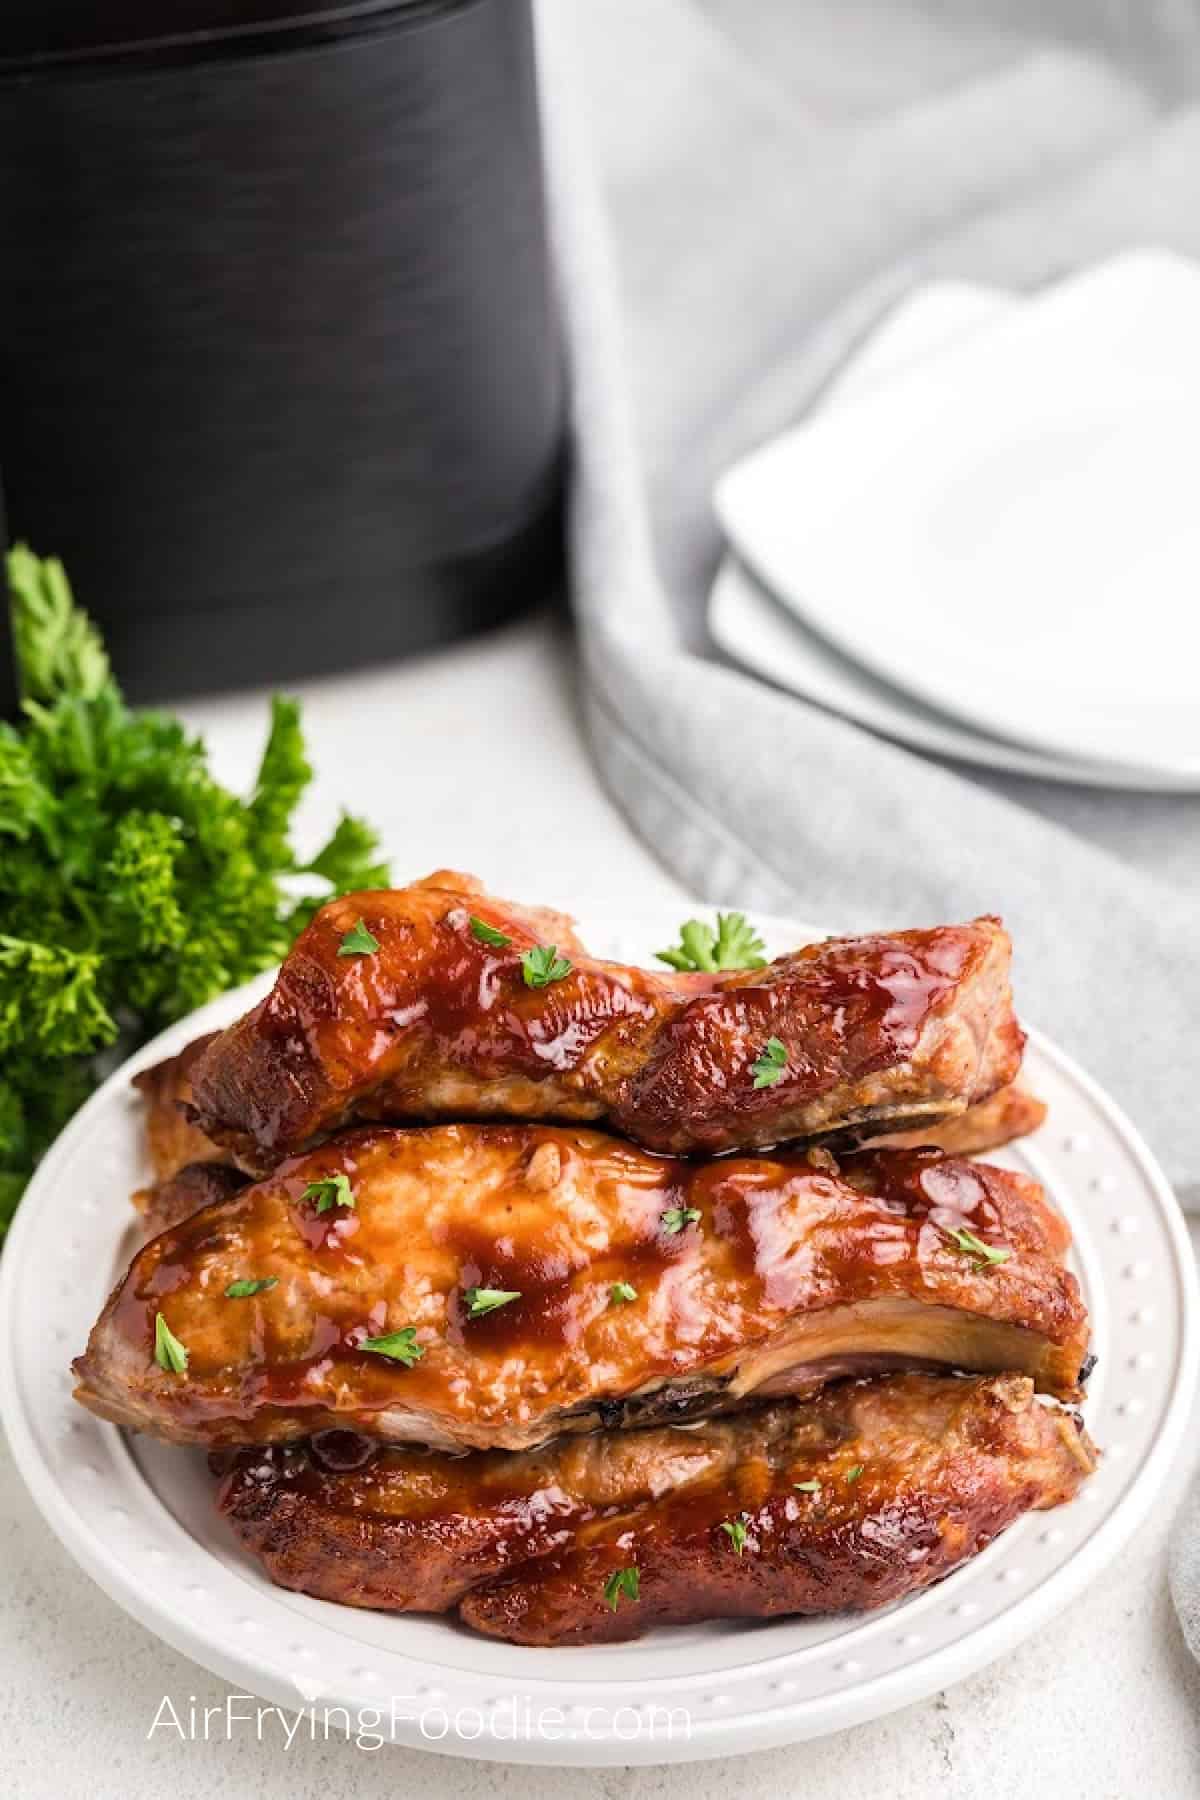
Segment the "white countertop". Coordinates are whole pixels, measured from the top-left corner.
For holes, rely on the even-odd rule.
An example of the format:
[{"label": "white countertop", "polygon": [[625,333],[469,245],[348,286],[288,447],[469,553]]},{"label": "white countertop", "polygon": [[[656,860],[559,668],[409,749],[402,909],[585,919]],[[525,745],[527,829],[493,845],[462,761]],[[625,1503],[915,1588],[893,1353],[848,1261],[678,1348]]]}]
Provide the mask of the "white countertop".
[{"label": "white countertop", "polygon": [[[632,1795],[701,1800],[737,1791],[753,1800],[793,1794],[807,1800],[944,1795],[957,1800],[1193,1799],[1200,1794],[1200,1672],[1185,1649],[1166,1591],[1163,1557],[1172,1499],[1167,1497],[1114,1568],[1089,1595],[1000,1663],[921,1705],[829,1739],[734,1761],[598,1773],[511,1768],[320,1740],[183,1742],[163,1728],[147,1737],[164,1694],[179,1711],[223,1702],[226,1686],[131,1622],[75,1567],[41,1521],[4,1451],[0,1453],[0,1670],[0,1792],[20,1800],[195,1800],[252,1794],[270,1800],[370,1800],[416,1792],[459,1800]],[[580,734],[569,645],[560,629],[535,621],[428,660],[312,683],[300,690],[316,779],[300,821],[302,842],[329,828],[342,801],[378,825],[400,880],[446,865],[476,872],[498,891],[566,906],[579,887],[625,901],[676,896],[682,891],[634,837],[595,780]],[[262,694],[189,705],[185,716],[209,738],[219,776],[242,787],[250,780],[266,723]],[[1176,1497],[1200,1461],[1200,1416],[1171,1487]]]}]

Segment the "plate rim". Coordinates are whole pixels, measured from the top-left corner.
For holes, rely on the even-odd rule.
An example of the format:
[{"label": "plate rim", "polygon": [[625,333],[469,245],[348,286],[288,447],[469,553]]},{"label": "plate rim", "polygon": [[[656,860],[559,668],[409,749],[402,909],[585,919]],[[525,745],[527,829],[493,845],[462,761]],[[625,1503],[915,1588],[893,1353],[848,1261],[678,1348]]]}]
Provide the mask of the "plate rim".
[{"label": "plate rim", "polygon": [[[760,457],[784,459],[785,447],[781,437],[721,476],[714,488],[713,503],[726,538],[759,584],[776,597],[806,628],[827,638],[841,654],[866,669],[876,680],[906,692],[932,710],[944,713],[968,729],[982,729],[992,736],[1047,756],[1103,764],[1106,755],[1096,743],[1080,744],[1039,723],[1018,729],[977,694],[970,703],[957,699],[954,682],[943,684],[928,679],[912,661],[901,670],[873,643],[869,631],[848,624],[836,604],[819,609],[806,600],[804,587],[790,576],[786,555],[781,557],[775,542],[755,541],[754,530],[746,530],[743,490],[760,479],[752,466]],[[1136,761],[1116,759],[1120,767],[1144,771],[1149,778],[1173,778],[1200,783],[1200,752],[1187,757],[1145,756]],[[784,437],[799,442],[819,433],[823,420],[791,430]],[[1184,714],[1184,701],[1171,702],[1172,710]]]},{"label": "plate rim", "polygon": [[[981,732],[961,717],[942,712],[933,702],[897,685],[826,637],[820,627],[775,593],[732,545],[726,546],[709,589],[705,621],[719,651],[757,678],[901,747],[978,768],[1102,792],[1190,795],[1200,791],[1200,769],[1185,773],[1073,758]],[[812,638],[829,653],[860,668],[868,679],[894,692],[898,718],[894,725],[864,706],[838,705],[772,669],[766,657],[746,648],[747,638],[729,625],[738,606],[778,610],[780,627]],[[913,705],[943,716],[930,723],[917,714],[906,721],[903,710]]]},{"label": "plate rim", "polygon": [[[809,627],[886,684],[903,689],[933,709],[996,736],[1051,755],[1101,762],[1114,759],[1098,742],[1094,720],[1083,726],[1092,738],[1085,746],[1056,731],[1053,718],[1044,709],[1027,712],[1018,729],[1010,716],[993,708],[989,685],[977,682],[971,704],[958,700],[958,682],[930,680],[918,659],[909,658],[903,669],[890,665],[861,619],[831,603],[815,607],[786,552],[781,555],[775,505],[763,508],[759,490],[778,486],[780,468],[787,472],[796,453],[803,456],[828,432],[845,439],[855,424],[836,406],[827,413],[824,409],[759,443],[719,475],[712,487],[712,503],[725,535],[760,582]],[[1197,286],[1200,265],[1173,253],[1134,248],[1075,271],[1031,297],[1016,312],[1007,313],[875,387],[854,402],[867,422],[872,404],[888,409],[890,395],[918,394],[923,372],[939,366],[944,373],[978,360],[988,339],[1011,344],[1040,333],[1051,340],[1071,326],[1079,295],[1099,287],[1108,306],[1144,306],[1147,283],[1158,293],[1185,283]],[[1114,760],[1151,774],[1200,780],[1200,751],[1175,749]],[[1150,704],[1146,710],[1186,713],[1186,695]],[[844,504],[848,489],[843,481],[834,504]],[[1106,689],[1104,699],[1111,704],[1118,694]],[[1157,402],[1157,390],[1150,389],[1149,408]],[[791,488],[804,478],[791,471]],[[861,476],[854,492],[863,499]]]},{"label": "plate rim", "polygon": [[[389,1742],[474,1760],[561,1767],[640,1766],[707,1759],[799,1742],[884,1716],[965,1678],[1002,1656],[1072,1602],[1132,1537],[1153,1503],[1180,1447],[1200,1375],[1200,1283],[1182,1211],[1158,1161],[1122,1108],[1075,1060],[1035,1028],[1026,1026],[1030,1042],[1066,1075],[1116,1130],[1146,1176],[1162,1218],[1180,1305],[1180,1340],[1174,1380],[1155,1439],[1135,1478],[1079,1546],[1041,1583],[957,1639],[834,1692],[694,1720],[684,1742],[606,1736],[553,1743],[533,1737],[430,1740],[418,1733],[416,1720],[401,1719]],[[173,1590],[134,1575],[70,1500],[34,1437],[19,1387],[16,1355],[0,1354],[0,1414],[16,1465],[40,1513],[74,1561],[125,1612],[175,1649],[218,1676],[279,1704],[297,1706],[297,1696],[249,1651],[239,1655],[230,1636],[182,1613]],[[271,986],[272,970],[165,1028],[117,1068],[80,1109],[48,1152],[35,1179],[52,1192],[55,1169],[116,1092],[125,1092],[131,1072],[169,1053],[174,1043],[219,1017],[230,1018]],[[0,1315],[12,1340],[26,1237],[39,1228],[34,1208],[21,1205],[0,1263]],[[621,933],[661,930],[665,913],[711,912],[705,902],[682,900],[620,914],[597,908]],[[824,935],[805,923],[749,908],[756,925],[802,942]],[[321,1705],[364,1707],[363,1698],[321,1690]],[[596,1675],[574,1678],[566,1668],[556,1685],[603,1689]],[[525,1691],[549,1686],[546,1676],[513,1677]],[[763,1659],[753,1656],[721,1672],[726,1680]],[[188,1535],[202,1556],[212,1554]]]},{"label": "plate rim", "polygon": [[[710,635],[724,655],[759,678],[893,742],[957,762],[1063,784],[1115,791],[1190,793],[1200,788],[1200,772],[1185,776],[1065,757],[975,730],[972,723],[938,711],[916,695],[885,681],[864,665],[857,663],[761,582],[731,543],[727,543],[707,597],[706,618]],[[887,311],[819,400],[812,423],[933,361],[977,331],[997,326],[1028,302],[1028,297],[1014,290],[963,281],[932,278],[910,289]],[[859,668],[865,679],[892,695],[897,718],[878,715],[869,700],[842,705],[779,671],[757,639],[756,615],[769,631],[814,641],[818,651]],[[740,630],[739,608],[752,627],[749,634]],[[930,311],[937,314],[938,330],[929,332]],[[914,345],[914,321],[924,321]]]}]

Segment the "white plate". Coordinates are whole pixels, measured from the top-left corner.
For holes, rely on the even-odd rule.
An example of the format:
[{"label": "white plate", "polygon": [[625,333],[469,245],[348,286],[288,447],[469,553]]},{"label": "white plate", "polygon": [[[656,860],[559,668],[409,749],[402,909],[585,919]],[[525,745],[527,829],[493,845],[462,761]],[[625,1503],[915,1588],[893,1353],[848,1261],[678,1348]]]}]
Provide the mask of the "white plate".
[{"label": "white plate", "polygon": [[823,391],[819,405],[822,416],[833,406],[864,397],[878,384],[916,366],[985,327],[994,326],[1028,303],[1015,293],[964,282],[938,281],[921,285],[900,298],[841,367]]},{"label": "white plate", "polygon": [[[1040,779],[1111,789],[1190,791],[1198,779],[1049,756],[972,730],[880,679],[846,656],[774,598],[731,553],[722,560],[710,594],[708,622],[712,638],[727,655],[761,677],[877,733],[931,754]],[[912,291],[881,321],[822,397],[820,412],[860,397],[877,384],[965,339],[969,333],[996,323],[1025,303],[1013,295],[964,283],[932,283]]]},{"label": "white plate", "polygon": [[1200,785],[1200,775],[1184,776],[1076,761],[1037,752],[973,731],[877,678],[831,645],[782,606],[732,555],[724,556],[710,594],[708,622],[713,640],[727,655],[758,676],[888,738],[925,752],[974,765],[1070,785],[1151,792],[1192,792]]},{"label": "white plate", "polygon": [[[255,989],[228,996],[161,1036],[92,1098],[49,1153],[21,1205],[0,1266],[0,1408],[17,1461],[44,1516],[80,1564],[118,1603],[176,1648],[248,1693],[293,1711],[312,1701],[319,1731],[327,1708],[345,1707],[355,1724],[379,1711],[399,1742],[471,1757],[581,1766],[679,1761],[787,1743],[851,1725],[926,1696],[1007,1651],[1097,1577],[1135,1530],[1163,1483],[1187,1417],[1197,1364],[1195,1269],[1176,1205],[1148,1149],[1095,1085],[1044,1039],[1031,1039],[1029,1078],[1051,1106],[1048,1127],[1005,1159],[1044,1180],[1076,1230],[1076,1265],[1093,1318],[1099,1362],[1090,1386],[1087,1421],[1107,1454],[1073,1505],[1023,1520],[967,1567],[908,1603],[871,1615],[660,1631],[639,1643],[590,1649],[524,1650],[478,1638],[442,1619],[395,1617],[343,1608],[272,1588],[215,1515],[203,1456],[132,1438],[84,1413],[72,1400],[68,1358],[83,1347],[89,1327],[127,1256],[125,1194],[145,1176],[138,1110],[127,1084],[130,1072],[237,1016]],[[583,936],[601,952],[641,962],[674,936],[686,907],[626,918],[581,918]],[[796,925],[761,922],[774,952],[817,934]]]},{"label": "white plate", "polygon": [[1139,251],[1073,278],[817,420],[770,443],[724,475],[716,490],[716,506],[730,541],[763,582],[806,621],[874,673],[977,729],[1059,755],[1190,777],[1200,776],[1200,607],[1200,511],[1194,504],[1192,472],[1200,461],[1200,268],[1163,253]]}]

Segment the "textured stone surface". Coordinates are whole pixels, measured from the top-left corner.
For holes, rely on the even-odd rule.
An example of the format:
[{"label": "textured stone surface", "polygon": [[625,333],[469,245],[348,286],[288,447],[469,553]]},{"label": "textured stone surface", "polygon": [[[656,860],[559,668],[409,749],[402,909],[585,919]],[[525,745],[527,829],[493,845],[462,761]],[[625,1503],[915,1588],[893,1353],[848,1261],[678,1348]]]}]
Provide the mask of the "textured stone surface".
[{"label": "textured stone surface", "polygon": [[[1200,1455],[1200,1418],[1168,1491],[1128,1550],[1087,1596],[1004,1660],[928,1702],[833,1738],[735,1761],[595,1774],[465,1763],[412,1752],[360,1750],[343,1741],[256,1739],[248,1727],[231,1741],[185,1742],[164,1729],[146,1738],[164,1694],[178,1709],[222,1705],[227,1688],[124,1616],[71,1562],[38,1516],[6,1453],[0,1457],[0,1792],[22,1799],[195,1800],[252,1794],[266,1800],[369,1800],[417,1792],[463,1800],[591,1800],[609,1796],[709,1800],[735,1792],[750,1800],[795,1794],[806,1800],[916,1800],[935,1793],[961,1800],[1125,1800],[1136,1794],[1179,1800],[1200,1796],[1200,1671],[1187,1654],[1165,1590],[1165,1544],[1171,1511]],[[355,678],[310,684],[303,697],[317,780],[302,825],[315,838],[344,800],[382,825],[399,877],[418,875],[442,863],[472,868],[502,892],[569,904],[573,888],[651,901],[680,891],[633,838],[596,784],[578,733],[567,650],[555,630],[533,623],[452,654]],[[209,734],[222,776],[244,784],[260,744],[264,715],[261,696],[189,707],[188,720]]]}]

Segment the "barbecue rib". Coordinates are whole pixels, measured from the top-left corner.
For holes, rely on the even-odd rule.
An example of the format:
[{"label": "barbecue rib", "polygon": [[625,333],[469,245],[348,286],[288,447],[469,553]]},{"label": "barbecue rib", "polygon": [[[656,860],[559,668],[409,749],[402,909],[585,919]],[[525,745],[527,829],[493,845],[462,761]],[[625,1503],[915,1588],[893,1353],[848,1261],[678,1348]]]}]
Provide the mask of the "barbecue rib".
[{"label": "barbecue rib", "polygon": [[[191,1071],[196,1124],[259,1171],[350,1122],[506,1118],[603,1122],[645,1147],[684,1155],[938,1123],[991,1094],[1017,1074],[1023,1039],[1010,1007],[1009,940],[998,921],[827,941],[797,951],[760,970],[695,975],[634,969],[588,958],[562,918],[492,899],[471,877],[443,872],[400,891],[354,894],[326,905],[293,945],[270,996],[207,1048]],[[527,986],[521,953],[550,944],[567,953],[571,971],[545,985]],[[781,1078],[756,1085],[756,1067],[773,1039],[786,1048]],[[380,945],[374,954],[338,954],[359,919]],[[503,945],[479,940],[472,917],[506,939]]]},{"label": "barbecue rib", "polygon": [[[271,1177],[187,1218],[143,1247],[105,1308],[76,1367],[79,1399],[101,1415],[174,1441],[216,1444],[281,1441],[340,1425],[390,1440],[466,1448],[526,1448],[558,1432],[701,1415],[759,1396],[805,1391],[832,1377],[914,1364],[1029,1373],[1042,1391],[1074,1397],[1087,1344],[1087,1317],[1074,1278],[1060,1264],[1069,1234],[1032,1179],[928,1150],[864,1152],[837,1163],[827,1150],[700,1163],[666,1160],[594,1132],[542,1126],[445,1126],[423,1130],[361,1129],[285,1165]],[[412,1327],[423,1355],[411,1368],[359,1345]],[[186,1374],[159,1367],[153,1358],[158,1314],[189,1354]],[[276,1285],[250,1299],[225,1299],[232,1281],[275,1277]],[[349,1178],[354,1205],[331,1204],[333,1177]],[[481,1313],[479,1294],[519,1296]],[[1004,1256],[988,1264],[983,1244]]]},{"label": "barbecue rib", "polygon": [[190,1042],[182,1051],[135,1074],[131,1083],[144,1102],[144,1128],[146,1144],[156,1181],[167,1180],[185,1165],[213,1161],[228,1161],[228,1152],[208,1138],[195,1124],[190,1122],[184,1110],[192,1100],[191,1074],[196,1064],[218,1034],[210,1032]]},{"label": "barbecue rib", "polygon": [[146,1189],[137,1190],[132,1197],[134,1206],[141,1216],[143,1239],[149,1239],[178,1224],[196,1211],[219,1203],[246,1187],[252,1179],[228,1163],[217,1162],[188,1163],[169,1177]]},{"label": "barbecue rib", "polygon": [[[144,1123],[147,1145],[157,1179],[151,1187],[134,1192],[133,1203],[142,1216],[145,1236],[154,1236],[206,1205],[240,1189],[250,1179],[222,1160],[229,1154],[184,1120],[179,1109],[191,1100],[190,1068],[215,1034],[209,1034],[135,1077],[133,1083],[145,1100]],[[872,1148],[933,1146],[961,1156],[981,1153],[1033,1132],[1044,1121],[1046,1106],[1014,1083],[955,1118],[921,1130],[872,1138]]]},{"label": "barbecue rib", "polygon": [[[561,1440],[540,1451],[457,1457],[373,1446],[348,1434],[333,1432],[310,1447],[241,1451],[222,1482],[217,1501],[237,1535],[277,1583],[333,1602],[399,1611],[443,1612],[460,1605],[464,1621],[492,1635],[527,1644],[584,1643],[635,1637],[653,1625],[723,1617],[818,1613],[882,1606],[931,1583],[973,1555],[1024,1511],[1069,1500],[1093,1466],[1092,1446],[1074,1417],[1035,1402],[1030,1381],[1013,1375],[956,1380],[928,1375],[905,1375],[837,1385],[810,1399],[782,1401],[686,1429],[666,1427]],[[606,1582],[623,1566],[639,1569],[638,1597],[606,1601]]]},{"label": "barbecue rib", "polygon": [[1045,1104],[1015,1082],[999,1090],[987,1099],[973,1104],[967,1111],[932,1128],[892,1133],[872,1138],[872,1147],[916,1148],[925,1145],[933,1145],[957,1156],[977,1155],[1033,1133],[1044,1123],[1047,1112]]}]

